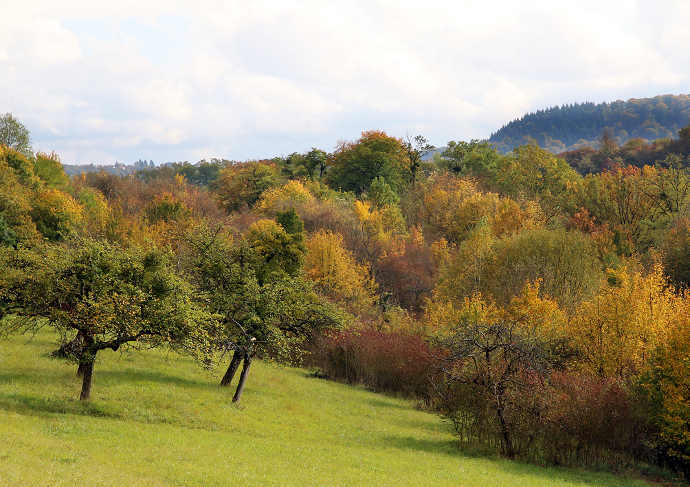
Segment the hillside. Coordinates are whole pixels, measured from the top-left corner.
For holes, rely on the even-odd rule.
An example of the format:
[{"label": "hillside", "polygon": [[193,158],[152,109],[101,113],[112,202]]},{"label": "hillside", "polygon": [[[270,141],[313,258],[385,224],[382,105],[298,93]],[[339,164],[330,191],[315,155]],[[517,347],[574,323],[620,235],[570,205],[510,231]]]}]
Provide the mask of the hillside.
[{"label": "hillside", "polygon": [[507,124],[491,135],[490,140],[500,152],[506,152],[533,139],[541,146],[555,153],[559,153],[587,145],[596,146],[603,132],[607,131],[621,144],[633,138],[641,138],[649,140],[676,137],[679,130],[690,123],[690,95],[665,95],[652,98],[633,99],[600,104],[586,103],[558,106],[528,114]]},{"label": "hillside", "polygon": [[342,485],[585,486],[648,485],[641,481],[608,475],[526,465],[505,460],[468,456],[458,451],[448,427],[435,416],[414,409],[411,403],[348,386],[309,377],[303,369],[282,369],[259,363],[242,407],[230,406],[230,392],[218,389],[215,378],[195,367],[190,361],[158,352],[107,353],[99,363],[93,400],[89,405],[74,400],[78,386],[72,365],[46,357],[54,343],[54,336],[44,333],[34,337],[15,337],[2,343],[0,357],[0,486],[101,486]]}]

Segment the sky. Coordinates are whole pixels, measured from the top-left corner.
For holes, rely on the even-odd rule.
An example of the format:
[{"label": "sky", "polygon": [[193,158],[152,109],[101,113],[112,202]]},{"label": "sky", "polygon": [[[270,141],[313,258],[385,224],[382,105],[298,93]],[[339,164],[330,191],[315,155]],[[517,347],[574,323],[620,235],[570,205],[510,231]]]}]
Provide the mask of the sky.
[{"label": "sky", "polygon": [[422,134],[439,147],[451,140],[483,139],[506,123],[530,111],[560,104],[588,101],[600,102],[668,94],[690,93],[690,1],[526,1],[353,1],[226,1],[124,0],[104,2],[96,0],[4,1],[0,21],[0,113],[11,112],[31,130],[34,150],[57,152],[65,164],[107,164],[145,159],[159,163],[217,157],[241,161],[306,151],[313,147],[331,151],[340,140],[355,140],[363,130],[380,129],[395,136]]}]

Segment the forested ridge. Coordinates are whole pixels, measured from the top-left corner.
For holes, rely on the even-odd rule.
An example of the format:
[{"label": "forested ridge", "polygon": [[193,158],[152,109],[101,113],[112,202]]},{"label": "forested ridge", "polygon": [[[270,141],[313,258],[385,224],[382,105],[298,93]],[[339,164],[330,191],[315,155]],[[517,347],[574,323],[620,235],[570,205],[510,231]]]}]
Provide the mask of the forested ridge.
[{"label": "forested ridge", "polygon": [[599,139],[605,131],[620,145],[631,139],[640,138],[649,141],[666,138],[674,138],[679,130],[690,123],[690,96],[682,94],[657,96],[652,98],[621,100],[596,104],[590,102],[569,104],[536,111],[525,115],[508,123],[492,134],[489,139],[500,152],[508,152],[533,140],[539,145],[553,152],[558,153],[588,146],[596,147]]},{"label": "forested ridge", "polygon": [[376,130],[362,132],[358,139],[340,142],[332,153],[319,149],[268,159],[237,163],[219,160],[144,168],[124,177],[100,171],[67,176],[57,154],[33,153],[27,129],[9,114],[1,121],[12,129],[0,142],[0,337],[50,327],[59,338],[53,355],[74,364],[82,401],[99,402],[99,364],[107,352],[136,348],[160,348],[187,357],[203,368],[222,370],[219,392],[232,386],[232,401],[241,404],[257,360],[309,368],[318,376],[412,398],[450,423],[460,447],[536,463],[650,472],[669,477],[690,475],[690,128],[681,128],[675,141],[652,147],[643,161],[627,162],[619,145],[605,136],[588,160],[594,169],[577,171],[566,159],[530,143],[503,155],[487,141],[450,141],[443,153],[428,162],[422,157],[431,147],[423,136],[401,139]]}]

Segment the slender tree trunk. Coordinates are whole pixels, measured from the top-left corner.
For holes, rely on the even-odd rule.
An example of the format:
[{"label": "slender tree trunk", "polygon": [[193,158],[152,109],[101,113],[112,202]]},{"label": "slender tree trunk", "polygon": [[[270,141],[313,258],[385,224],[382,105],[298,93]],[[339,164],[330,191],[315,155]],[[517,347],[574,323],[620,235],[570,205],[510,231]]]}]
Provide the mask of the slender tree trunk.
[{"label": "slender tree trunk", "polygon": [[92,358],[88,361],[84,361],[80,362],[80,370],[83,366],[82,379],[82,387],[80,396],[80,400],[85,401],[89,400],[90,396],[92,382],[92,378],[95,360]]},{"label": "slender tree trunk", "polygon": [[220,383],[220,386],[228,386],[230,385],[239,366],[242,361],[243,353],[239,350],[235,350],[228,368]]},{"label": "slender tree trunk", "polygon": [[234,403],[239,401],[241,397],[244,387],[246,379],[248,375],[251,364],[252,359],[251,354],[245,354],[244,359],[243,368],[240,377],[239,382],[232,401]]},{"label": "slender tree trunk", "polygon": [[499,421],[501,432],[503,438],[505,455],[509,458],[513,458],[515,454],[511,440],[509,430],[506,423],[504,418],[502,404],[501,406],[500,401],[497,408],[497,414]]}]

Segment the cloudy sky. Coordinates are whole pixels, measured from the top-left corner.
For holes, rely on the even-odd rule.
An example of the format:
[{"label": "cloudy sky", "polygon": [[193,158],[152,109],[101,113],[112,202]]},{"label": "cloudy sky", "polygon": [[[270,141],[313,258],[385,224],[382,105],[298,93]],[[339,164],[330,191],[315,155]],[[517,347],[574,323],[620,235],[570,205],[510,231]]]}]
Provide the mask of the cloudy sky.
[{"label": "cloudy sky", "polygon": [[224,1],[124,0],[106,2],[77,0],[45,1],[23,0],[3,5],[0,21],[0,113],[12,112],[31,130],[35,149],[58,152],[65,163],[130,163],[140,158],[159,162],[219,157],[240,160],[304,151],[314,146],[331,151],[338,140],[356,138],[363,129],[383,129],[396,136],[423,133],[437,146],[456,139],[483,138],[524,112],[552,105],[580,101],[607,101],[669,93],[690,93],[690,1],[666,1],[430,1]]}]

